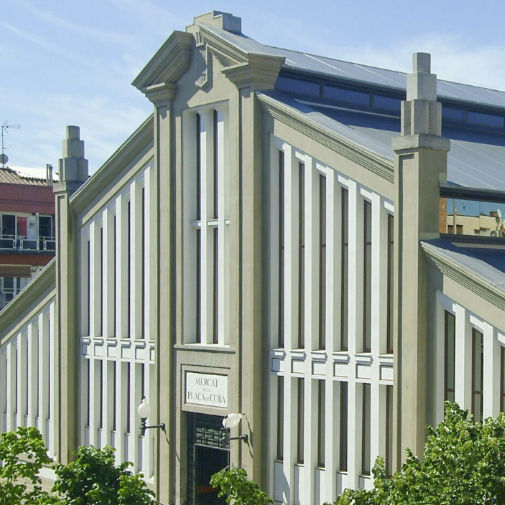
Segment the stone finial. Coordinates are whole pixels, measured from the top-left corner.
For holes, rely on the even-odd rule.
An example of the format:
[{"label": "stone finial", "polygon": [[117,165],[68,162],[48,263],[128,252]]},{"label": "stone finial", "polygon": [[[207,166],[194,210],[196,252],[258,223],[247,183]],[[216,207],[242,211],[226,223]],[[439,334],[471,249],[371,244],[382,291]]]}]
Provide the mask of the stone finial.
[{"label": "stone finial", "polygon": [[66,126],[66,138],[63,142],[62,157],[59,161],[59,179],[60,183],[67,183],[67,187],[77,188],[88,179],[88,162],[84,157],[84,141],[80,140],[80,130],[78,126]]},{"label": "stone finial", "polygon": [[436,75],[431,73],[430,64],[431,57],[429,53],[420,53],[413,54],[413,72],[407,75],[407,92],[406,101],[402,103],[402,135],[406,136],[418,134],[424,134],[437,136],[441,136],[441,105],[437,100],[437,82]]}]

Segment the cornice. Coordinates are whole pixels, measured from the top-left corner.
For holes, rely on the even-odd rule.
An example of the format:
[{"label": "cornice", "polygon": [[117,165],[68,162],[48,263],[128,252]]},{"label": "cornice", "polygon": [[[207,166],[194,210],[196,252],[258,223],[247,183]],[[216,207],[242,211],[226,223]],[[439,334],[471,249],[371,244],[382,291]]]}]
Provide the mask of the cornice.
[{"label": "cornice", "polygon": [[88,179],[70,199],[70,209],[76,214],[81,212],[91,203],[89,202],[104,190],[129,164],[136,157],[138,157],[140,151],[147,149],[154,141],[153,114],[151,114],[144,122],[115,152],[98,170],[93,176]]},{"label": "cornice", "polygon": [[202,41],[206,43],[211,51],[225,67],[247,62],[247,53],[244,52],[231,43],[224,40],[213,33],[203,24],[199,23],[198,26],[202,37]]},{"label": "cornice", "polygon": [[272,98],[260,93],[258,98],[266,110],[276,119],[320,143],[386,180],[392,183],[394,182],[393,161],[374,154],[358,145],[351,142],[332,131],[312,121],[292,108],[283,104]]},{"label": "cornice", "polygon": [[500,309],[505,311],[505,292],[501,290],[491,283],[483,279],[454,261],[439,253],[436,248],[425,242],[421,242],[421,247],[431,261],[441,273],[445,275],[472,292],[478,296],[486,300]]},{"label": "cornice", "polygon": [[147,98],[157,107],[169,106],[174,98],[177,87],[176,83],[168,82],[163,82],[143,88],[142,91]]},{"label": "cornice", "polygon": [[144,68],[133,81],[131,84],[144,93],[147,88],[157,84],[176,82],[189,67],[191,62],[191,57],[194,43],[194,39],[192,35],[188,33],[175,30],[172,34],[151,59]]},{"label": "cornice", "polygon": [[246,62],[238,64],[225,68],[222,72],[239,88],[250,87],[257,90],[273,89],[281,68],[285,60],[285,57],[280,57],[265,55],[249,54]]}]

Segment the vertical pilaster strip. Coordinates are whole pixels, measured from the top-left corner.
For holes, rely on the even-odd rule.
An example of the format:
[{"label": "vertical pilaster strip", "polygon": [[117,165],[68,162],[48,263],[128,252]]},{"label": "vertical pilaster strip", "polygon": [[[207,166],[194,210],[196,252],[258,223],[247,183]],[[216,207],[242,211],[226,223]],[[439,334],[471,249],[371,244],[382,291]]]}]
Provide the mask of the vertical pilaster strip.
[{"label": "vertical pilaster strip", "polygon": [[144,238],[144,302],[144,326],[142,333],[145,339],[151,341],[155,340],[155,336],[152,329],[155,327],[154,321],[156,317],[155,309],[156,287],[154,280],[156,263],[153,254],[156,249],[156,242],[157,238],[155,233],[156,229],[154,222],[156,218],[151,206],[155,205],[155,195],[153,189],[153,170],[151,164],[144,169],[144,198],[145,204],[143,228]]},{"label": "vertical pilaster strip", "polygon": [[49,397],[49,416],[50,420],[49,431],[49,441],[50,439],[49,450],[50,454],[54,456],[58,456],[57,451],[57,438],[59,431],[57,409],[58,392],[57,390],[59,381],[56,373],[56,369],[58,354],[58,349],[56,345],[55,326],[55,303],[53,300],[49,305],[49,346],[50,350],[49,377],[50,396]]},{"label": "vertical pilaster strip", "polygon": [[115,407],[114,400],[115,393],[114,390],[114,371],[115,361],[104,360],[102,364],[103,368],[103,382],[102,386],[103,390],[103,403],[102,408],[103,414],[102,439],[102,445],[112,445],[113,420]]},{"label": "vertical pilaster strip", "polygon": [[491,416],[496,417],[500,410],[500,381],[501,377],[500,368],[501,347],[497,337],[497,330],[488,323],[484,323],[483,332],[484,357],[483,361],[485,364],[483,368],[483,383],[482,387],[483,395],[483,418]]},{"label": "vertical pilaster strip", "polygon": [[127,410],[127,386],[128,382],[127,373],[127,364],[121,361],[117,361],[113,364],[116,368],[116,386],[117,390],[116,397],[116,433],[115,431],[116,465],[124,461],[125,461],[125,444],[126,422],[126,416],[131,415]]},{"label": "vertical pilaster strip", "polygon": [[0,432],[4,432],[7,431],[6,424],[7,396],[8,391],[7,388],[7,377],[6,346],[0,349]]},{"label": "vertical pilaster strip", "polygon": [[297,379],[292,377],[290,373],[285,375],[284,384],[284,432],[283,449],[284,447],[283,470],[284,478],[281,484],[282,489],[283,503],[286,505],[294,503],[294,479],[295,473],[294,468],[296,461],[297,424]]},{"label": "vertical pilaster strip", "polygon": [[[316,485],[315,480],[315,469],[317,466],[318,436],[318,380],[311,379],[311,374],[305,374],[304,383],[304,404],[305,408],[302,414],[304,417],[304,454],[303,469],[300,469],[299,486],[298,485],[300,503],[304,505],[309,505],[313,503],[315,499],[315,489]],[[305,361],[311,363],[311,358]],[[294,439],[297,439],[296,432]],[[294,480],[292,484],[294,488]]]},{"label": "vertical pilaster strip", "polygon": [[132,361],[130,367],[130,410],[128,414],[130,417],[130,428],[129,439],[128,458],[133,464],[133,470],[138,472],[139,464],[139,417],[137,413],[137,409],[141,399],[141,365]]},{"label": "vertical pilaster strip", "polygon": [[80,441],[80,445],[87,445],[89,442],[89,438],[86,433],[89,432],[88,417],[89,419],[89,406],[90,392],[88,388],[89,379],[88,376],[88,366],[89,360],[81,356],[79,362],[80,374],[80,395],[79,399],[80,415],[80,428],[79,433]]},{"label": "vertical pilaster strip", "polygon": [[142,240],[141,236],[143,232],[142,225],[142,182],[135,180],[130,183],[130,252],[131,250],[130,262],[130,338],[135,339],[139,339],[143,337],[142,318],[142,313],[144,300],[142,298],[142,257],[143,253],[142,248]]},{"label": "vertical pilaster strip", "polygon": [[23,332],[18,334],[17,339],[17,395],[18,399],[17,418],[16,422],[18,427],[21,426],[25,426],[25,419],[27,411],[27,371],[28,373],[27,364],[27,335]]},{"label": "vertical pilaster strip", "polygon": [[100,394],[99,390],[100,386],[98,367],[102,364],[99,360],[95,360],[93,354],[89,356],[89,445],[91,446],[98,447],[98,421],[100,405],[99,402]]},{"label": "vertical pilaster strip", "polygon": [[6,431],[14,431],[16,428],[15,424],[16,400],[16,342],[12,340],[7,343],[7,350],[6,354],[7,362],[7,397],[6,420]]},{"label": "vertical pilaster strip", "polygon": [[[147,430],[142,440],[142,471],[146,478],[150,479],[153,474],[153,459],[154,437],[153,430]],[[155,389],[155,385],[153,379],[154,366],[147,362],[146,361],[144,368],[144,378],[145,396],[152,401],[156,398]],[[148,420],[149,424],[154,424],[153,419]],[[161,434],[162,438],[163,434]]]},{"label": "vertical pilaster strip", "polygon": [[283,147],[284,155],[284,192],[285,190],[284,209],[285,224],[284,231],[284,249],[285,253],[284,270],[284,293],[282,294],[284,299],[284,345],[286,350],[290,350],[297,347],[295,337],[297,335],[298,319],[298,299],[299,295],[298,286],[299,241],[298,224],[298,194],[299,190],[297,164],[293,149],[290,145],[285,144]]},{"label": "vertical pilaster strip", "polygon": [[459,305],[454,305],[455,319],[455,400],[462,409],[471,409],[472,401],[472,341],[471,328],[469,322],[469,315],[465,308]]},{"label": "vertical pilaster strip", "polygon": [[114,332],[114,313],[115,309],[114,304],[115,293],[114,278],[114,212],[113,208],[109,207],[103,210],[102,217],[103,229],[102,233],[103,241],[102,247],[103,255],[102,262],[103,260],[103,295],[102,314],[103,320],[102,324],[103,328],[103,336],[107,338],[115,337]]},{"label": "vertical pilaster strip", "polygon": [[324,487],[322,486],[320,494],[321,500],[329,503],[337,497],[336,476],[338,467],[340,422],[339,415],[339,396],[335,393],[340,384],[333,380],[332,376],[327,374],[325,386],[325,459],[325,470]]},{"label": "vertical pilaster strip", "polygon": [[94,220],[90,223],[90,273],[89,271],[90,279],[90,337],[96,337],[101,336],[101,315],[102,308],[101,301],[102,297],[101,288],[101,269],[100,265],[101,259],[101,249],[100,245],[101,237],[101,226],[98,221]]},{"label": "vertical pilaster strip", "polygon": [[[340,343],[341,319],[341,290],[340,288],[342,280],[341,263],[341,246],[340,242],[342,222],[341,224],[342,214],[341,190],[337,183],[337,177],[335,171],[331,170],[326,173],[326,196],[327,208],[326,231],[326,276],[327,280],[326,285],[326,348],[331,358],[331,352],[338,350]],[[327,376],[333,377],[333,363],[331,359],[328,360]]]},{"label": "vertical pilaster strip", "polygon": [[362,463],[362,407],[363,385],[355,381],[354,376],[349,377],[348,388],[348,470],[347,486],[357,489],[359,485],[359,477],[361,473]]},{"label": "vertical pilaster strip", "polygon": [[49,370],[48,366],[49,356],[49,326],[48,313],[42,312],[39,316],[38,320],[39,342],[39,399],[39,424],[38,428],[47,444],[47,423],[49,411]]},{"label": "vertical pilaster strip", "polygon": [[116,198],[116,262],[116,290],[115,294],[116,300],[116,338],[128,338],[128,287],[128,196],[124,193],[120,193]]}]

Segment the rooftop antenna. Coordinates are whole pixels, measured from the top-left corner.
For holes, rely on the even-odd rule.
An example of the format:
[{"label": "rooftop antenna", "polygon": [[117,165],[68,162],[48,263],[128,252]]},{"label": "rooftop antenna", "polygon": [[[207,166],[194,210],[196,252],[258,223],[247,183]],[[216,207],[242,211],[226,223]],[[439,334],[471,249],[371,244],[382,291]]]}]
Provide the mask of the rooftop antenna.
[{"label": "rooftop antenna", "polygon": [[8,124],[6,120],[1,126],[1,149],[2,151],[0,157],[0,162],[2,165],[2,169],[5,169],[5,165],[8,161],[8,157],[5,153],[4,139],[4,135],[7,131],[8,129],[12,128],[16,129],[20,129],[20,125],[18,124]]}]

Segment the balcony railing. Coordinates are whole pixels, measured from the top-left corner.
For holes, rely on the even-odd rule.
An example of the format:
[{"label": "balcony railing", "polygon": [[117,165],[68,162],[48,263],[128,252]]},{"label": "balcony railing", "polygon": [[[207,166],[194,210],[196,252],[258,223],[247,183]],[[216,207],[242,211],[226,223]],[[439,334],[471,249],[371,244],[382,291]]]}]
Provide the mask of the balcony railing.
[{"label": "balcony railing", "polygon": [[2,235],[0,238],[0,251],[41,251],[54,252],[56,247],[55,237],[43,236],[33,239],[29,239],[25,236],[13,235]]}]

